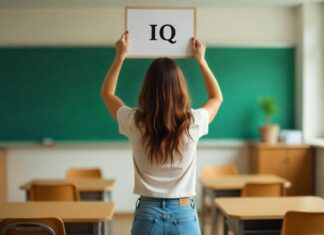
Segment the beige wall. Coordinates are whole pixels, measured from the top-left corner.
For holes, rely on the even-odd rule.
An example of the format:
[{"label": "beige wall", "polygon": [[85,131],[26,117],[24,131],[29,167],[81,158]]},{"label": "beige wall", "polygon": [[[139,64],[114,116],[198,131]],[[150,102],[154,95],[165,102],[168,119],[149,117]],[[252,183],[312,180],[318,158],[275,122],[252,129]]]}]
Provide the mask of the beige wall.
[{"label": "beige wall", "polygon": [[[62,9],[58,8],[48,9],[41,8],[37,9],[16,9],[0,9],[0,45],[112,45],[124,29],[124,8],[68,8]],[[210,45],[264,46],[283,46],[295,44],[296,40],[295,33],[295,10],[291,8],[276,7],[262,8],[243,8],[235,7],[233,8],[216,7],[212,8],[197,8],[197,21],[198,37],[202,40]]]}]

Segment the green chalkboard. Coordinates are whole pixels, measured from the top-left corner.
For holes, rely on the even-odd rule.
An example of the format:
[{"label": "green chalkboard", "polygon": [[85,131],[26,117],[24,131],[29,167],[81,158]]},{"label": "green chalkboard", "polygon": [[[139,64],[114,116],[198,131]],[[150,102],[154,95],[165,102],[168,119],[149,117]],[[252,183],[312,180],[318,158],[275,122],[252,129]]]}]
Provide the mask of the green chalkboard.
[{"label": "green chalkboard", "polygon": [[[56,140],[115,140],[124,139],[118,132],[117,125],[107,112],[99,94],[102,81],[115,53],[113,48],[105,48],[63,47],[61,48],[0,48],[0,140],[5,141],[28,140],[39,140],[45,137],[50,137]],[[258,127],[263,121],[263,117],[258,107],[258,100],[264,95],[273,95],[278,102],[280,111],[274,119],[283,128],[294,128],[294,48],[208,48],[206,55],[211,67],[218,79],[224,95],[224,101],[218,115],[210,127],[207,139],[226,138],[248,139],[258,137]],[[136,106],[137,98],[143,79],[146,70],[152,60],[148,59],[128,59],[123,66],[117,89],[117,93],[128,106]],[[189,59],[176,60],[184,72],[192,98],[193,107],[199,107],[206,99],[205,91],[199,70],[195,62]]]}]

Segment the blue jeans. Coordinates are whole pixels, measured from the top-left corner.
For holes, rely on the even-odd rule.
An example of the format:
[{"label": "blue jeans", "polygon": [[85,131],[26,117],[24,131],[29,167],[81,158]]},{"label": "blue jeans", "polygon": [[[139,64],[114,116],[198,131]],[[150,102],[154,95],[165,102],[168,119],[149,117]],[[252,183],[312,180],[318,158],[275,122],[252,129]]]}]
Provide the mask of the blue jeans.
[{"label": "blue jeans", "polygon": [[190,205],[186,206],[179,206],[179,199],[166,199],[156,198],[140,197],[136,204],[136,208],[132,228],[131,235],[201,235],[200,230],[196,207],[194,202],[191,198]]}]

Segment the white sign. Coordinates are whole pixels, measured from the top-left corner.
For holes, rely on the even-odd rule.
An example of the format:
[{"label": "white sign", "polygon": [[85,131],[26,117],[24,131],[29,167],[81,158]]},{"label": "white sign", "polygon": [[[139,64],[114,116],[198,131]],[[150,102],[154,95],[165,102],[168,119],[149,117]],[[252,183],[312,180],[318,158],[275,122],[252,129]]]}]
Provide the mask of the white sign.
[{"label": "white sign", "polygon": [[129,57],[140,57],[144,58],[155,57],[189,57],[192,55],[191,46],[191,38],[196,35],[196,9],[193,7],[189,8],[154,8],[126,7],[126,29],[129,33],[130,42],[129,53]]}]

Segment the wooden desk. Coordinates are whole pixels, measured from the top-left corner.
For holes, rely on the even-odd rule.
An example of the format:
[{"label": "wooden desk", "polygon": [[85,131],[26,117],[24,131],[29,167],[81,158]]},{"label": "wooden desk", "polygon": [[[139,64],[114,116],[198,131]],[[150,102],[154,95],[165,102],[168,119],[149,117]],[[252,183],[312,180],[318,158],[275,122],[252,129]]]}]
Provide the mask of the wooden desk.
[{"label": "wooden desk", "polygon": [[282,178],[275,175],[247,174],[237,174],[239,175],[220,176],[216,178],[211,179],[201,178],[200,181],[202,185],[202,227],[201,225],[202,230],[202,234],[204,234],[204,227],[206,214],[205,201],[206,196],[212,199],[212,219],[211,234],[215,235],[217,232],[216,227],[217,209],[214,203],[214,199],[217,197],[236,196],[240,196],[241,191],[246,183],[275,183],[279,182],[284,184],[285,188],[292,186],[290,182]]},{"label": "wooden desk", "polygon": [[101,235],[103,234],[103,229],[105,222],[111,222],[113,218],[115,207],[114,203],[110,202],[27,202],[25,203],[10,203],[0,204],[0,220],[7,218],[26,218],[49,217],[58,217],[62,219],[66,226],[68,231],[70,225],[74,225],[76,227],[80,226],[82,227],[85,223],[92,224],[93,228],[94,234]]},{"label": "wooden desk", "polygon": [[81,200],[94,200],[111,201],[112,197],[111,193],[115,186],[115,179],[79,179],[75,180],[55,179],[34,179],[20,186],[20,190],[21,189],[26,191],[26,199],[29,200],[29,193],[31,185],[35,183],[40,184],[59,184],[70,183],[74,184],[79,189],[80,195]]},{"label": "wooden desk", "polygon": [[224,235],[228,233],[228,226],[234,229],[235,234],[240,235],[244,235],[246,231],[253,232],[257,231],[261,234],[266,234],[267,231],[273,231],[273,234],[280,234],[282,220],[286,212],[292,210],[298,211],[319,212],[324,212],[324,201],[321,197],[303,196],[301,197],[274,197],[242,198],[220,198],[214,200],[217,207],[224,217]]}]

